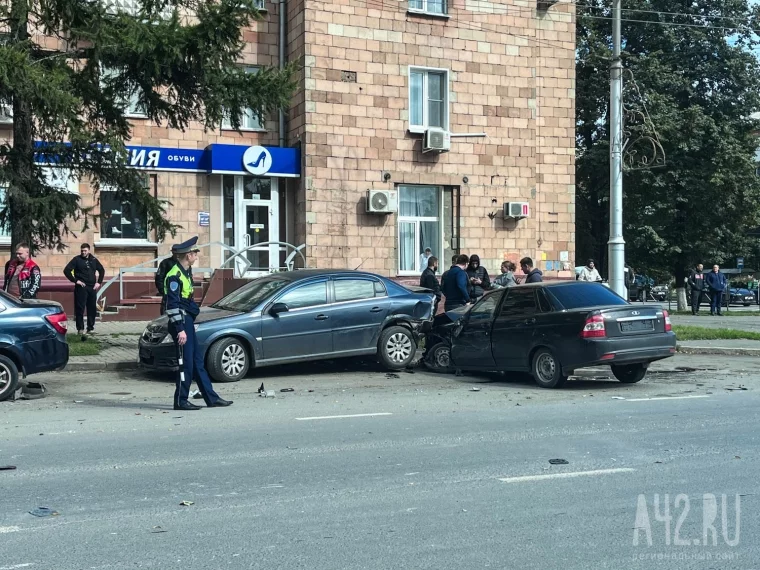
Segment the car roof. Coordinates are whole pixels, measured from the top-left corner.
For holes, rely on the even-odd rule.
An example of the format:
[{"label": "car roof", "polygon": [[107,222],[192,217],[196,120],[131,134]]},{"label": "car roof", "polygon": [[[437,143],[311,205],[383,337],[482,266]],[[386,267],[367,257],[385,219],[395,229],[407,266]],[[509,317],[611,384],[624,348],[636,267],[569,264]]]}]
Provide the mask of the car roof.
[{"label": "car roof", "polygon": [[315,277],[326,276],[345,276],[368,277],[379,279],[383,279],[381,276],[367,272],[362,272],[354,270],[344,269],[300,269],[292,271],[273,273],[269,277],[273,277],[294,281]]},{"label": "car roof", "polygon": [[599,283],[595,283],[573,280],[559,280],[555,281],[519,284],[519,287],[548,288],[570,286],[574,285],[579,286],[604,286]]}]

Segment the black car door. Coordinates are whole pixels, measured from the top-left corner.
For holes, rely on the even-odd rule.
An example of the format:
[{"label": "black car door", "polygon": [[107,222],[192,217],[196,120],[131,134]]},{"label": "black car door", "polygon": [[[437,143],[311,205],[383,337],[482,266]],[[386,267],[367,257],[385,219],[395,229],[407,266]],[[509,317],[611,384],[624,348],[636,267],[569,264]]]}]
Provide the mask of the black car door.
[{"label": "black car door", "polygon": [[466,369],[494,369],[495,363],[491,348],[491,330],[493,323],[493,319],[503,292],[495,292],[486,295],[474,305],[466,317],[461,331],[452,339],[451,358],[456,367]]},{"label": "black car door", "polygon": [[494,322],[492,334],[493,356],[499,370],[523,370],[528,368],[528,357],[529,351],[533,344],[536,327],[538,308],[536,296],[536,288],[530,287],[515,287],[507,289],[507,295]]}]

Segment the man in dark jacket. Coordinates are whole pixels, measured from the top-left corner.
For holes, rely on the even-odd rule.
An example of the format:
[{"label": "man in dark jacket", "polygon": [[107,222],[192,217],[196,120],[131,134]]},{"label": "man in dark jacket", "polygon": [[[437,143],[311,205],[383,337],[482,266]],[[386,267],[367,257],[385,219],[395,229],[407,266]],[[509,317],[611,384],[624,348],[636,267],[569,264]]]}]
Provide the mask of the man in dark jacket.
[{"label": "man in dark jacket", "polygon": [[441,287],[436,276],[436,272],[438,268],[438,259],[432,255],[427,262],[428,266],[423,272],[420,279],[420,286],[432,290],[436,296],[435,308],[436,310],[441,298]]},{"label": "man in dark jacket", "polygon": [[705,287],[705,281],[703,271],[703,264],[699,263],[691,272],[688,281],[690,288],[692,315],[698,315],[700,303]]},{"label": "man in dark jacket", "polygon": [[3,290],[12,296],[19,299],[35,299],[40,288],[41,284],[41,271],[38,265],[31,259],[29,246],[25,243],[19,243],[16,249],[16,257],[5,264]]},{"label": "man in dark jacket", "polygon": [[533,260],[529,257],[525,257],[520,260],[521,269],[526,276],[524,284],[542,282],[542,273],[540,270],[533,267]]},{"label": "man in dark jacket", "polygon": [[455,308],[463,306],[470,302],[468,279],[466,269],[469,262],[468,256],[462,254],[457,257],[456,263],[446,274],[441,287],[441,291],[445,298],[444,310],[448,311]]},{"label": "man in dark jacket", "polygon": [[166,293],[164,289],[164,284],[166,275],[170,269],[174,266],[177,261],[176,258],[176,243],[171,250],[171,256],[164,259],[160,263],[155,276],[154,282],[158,292],[161,296],[160,314],[162,315],[165,313],[166,303]]},{"label": "man in dark jacket", "polygon": [[90,245],[86,243],[80,247],[80,255],[72,258],[65,268],[63,273],[70,282],[75,283],[74,295],[75,299],[75,310],[77,333],[82,336],[82,340],[86,340],[84,320],[84,312],[87,311],[87,334],[94,332],[95,319],[97,314],[96,293],[100,288],[104,279],[105,271],[102,265],[90,252]]},{"label": "man in dark jacket", "polygon": [[721,273],[718,265],[714,265],[712,272],[707,274],[705,281],[709,291],[711,302],[711,310],[710,314],[713,315],[717,312],[717,316],[721,316],[722,300],[726,287],[727,281],[725,274]]}]

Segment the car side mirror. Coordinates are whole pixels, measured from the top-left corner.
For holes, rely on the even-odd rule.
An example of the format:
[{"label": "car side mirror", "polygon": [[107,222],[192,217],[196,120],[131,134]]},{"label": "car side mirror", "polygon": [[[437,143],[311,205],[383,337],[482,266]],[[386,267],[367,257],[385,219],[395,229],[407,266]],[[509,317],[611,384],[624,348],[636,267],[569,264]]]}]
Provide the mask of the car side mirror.
[{"label": "car side mirror", "polygon": [[281,313],[287,312],[289,311],[289,307],[284,303],[275,303],[271,308],[269,312],[272,316],[275,316]]}]

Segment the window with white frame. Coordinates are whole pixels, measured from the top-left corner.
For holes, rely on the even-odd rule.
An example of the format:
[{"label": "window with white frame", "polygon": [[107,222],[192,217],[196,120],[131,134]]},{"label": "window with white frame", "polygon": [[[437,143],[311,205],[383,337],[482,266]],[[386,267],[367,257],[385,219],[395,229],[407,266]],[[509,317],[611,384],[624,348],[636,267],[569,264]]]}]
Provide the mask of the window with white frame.
[{"label": "window with white frame", "polygon": [[409,96],[410,100],[409,115],[410,130],[423,130],[433,127],[448,130],[449,114],[448,109],[449,99],[448,70],[409,67]]},{"label": "window with white frame", "polygon": [[258,10],[262,11],[267,9],[266,8],[265,0],[255,0],[255,6]]},{"label": "window with white frame", "polygon": [[[107,187],[100,189],[100,208],[101,238],[111,240],[147,241],[148,237],[147,218],[146,212],[136,204],[128,200],[119,197],[116,191]],[[146,175],[145,182],[146,186],[150,185],[149,178]]]},{"label": "window with white frame", "polygon": [[[264,128],[262,118],[257,115],[252,109],[243,109],[240,114],[240,128],[243,130],[263,130]],[[222,125],[222,129],[229,130],[233,128],[231,118],[224,118]],[[260,67],[256,66],[247,66],[244,68],[246,73],[255,74],[260,71]]]},{"label": "window with white frame", "polygon": [[[146,117],[145,108],[139,103],[140,95],[140,88],[137,86],[132,86],[128,88],[128,93],[121,101],[117,101],[116,104],[122,106],[126,117],[142,118]],[[115,79],[119,75],[118,71],[111,69],[103,68],[101,71],[101,82],[111,79]]]},{"label": "window with white frame", "polygon": [[[46,185],[61,191],[73,193],[78,193],[78,181],[67,168],[59,168],[43,167],[41,170]],[[9,225],[7,228],[0,228],[0,243],[9,243],[11,235],[11,229]],[[0,205],[4,205],[6,197],[6,189],[0,186]]]},{"label": "window with white frame", "polygon": [[418,275],[424,270],[423,263],[426,263],[425,251],[429,248],[433,256],[443,259],[442,244],[443,240],[442,207],[442,188],[437,186],[423,186],[406,185],[398,187],[399,204],[398,225],[398,250],[399,274]]},{"label": "window with white frame", "polygon": [[447,14],[447,0],[409,0],[408,9],[411,11],[423,12],[431,14],[442,15]]}]

